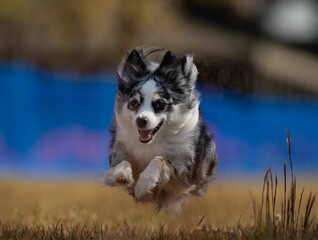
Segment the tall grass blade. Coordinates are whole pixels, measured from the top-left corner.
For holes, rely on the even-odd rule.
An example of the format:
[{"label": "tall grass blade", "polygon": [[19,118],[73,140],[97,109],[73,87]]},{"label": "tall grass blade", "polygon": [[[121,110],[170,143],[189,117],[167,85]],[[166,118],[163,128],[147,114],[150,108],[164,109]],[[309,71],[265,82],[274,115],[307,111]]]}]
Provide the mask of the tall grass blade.
[{"label": "tall grass blade", "polygon": [[313,203],[314,205],[316,195],[313,195],[311,191],[307,201],[305,213],[303,228],[304,232],[305,232],[309,229],[310,225],[310,216],[312,211]]},{"label": "tall grass blade", "polygon": [[296,225],[296,231],[298,231],[298,228],[300,216],[300,211],[302,203],[303,196],[304,190],[304,188],[302,188],[302,189],[299,201],[297,214]]}]

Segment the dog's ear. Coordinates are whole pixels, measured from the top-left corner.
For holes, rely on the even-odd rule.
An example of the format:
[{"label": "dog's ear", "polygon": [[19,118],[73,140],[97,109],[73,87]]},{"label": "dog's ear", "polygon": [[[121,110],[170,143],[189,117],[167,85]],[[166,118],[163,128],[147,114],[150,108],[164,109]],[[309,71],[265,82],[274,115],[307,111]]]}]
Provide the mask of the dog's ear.
[{"label": "dog's ear", "polygon": [[162,60],[158,68],[158,70],[164,77],[165,75],[166,80],[171,82],[176,81],[179,77],[180,71],[181,73],[182,65],[180,59],[169,50],[170,51],[167,51]]},{"label": "dog's ear", "polygon": [[188,80],[190,85],[195,85],[195,84],[197,80],[198,75],[198,71],[196,66],[193,62],[193,56],[191,55],[185,55],[181,60],[182,68],[185,76]]},{"label": "dog's ear", "polygon": [[147,72],[147,66],[144,60],[144,55],[142,50],[140,49],[134,49],[131,51],[126,51],[126,54],[121,63],[119,64],[118,69],[118,87],[119,93],[123,94],[124,95],[128,95],[131,90],[140,80]]},{"label": "dog's ear", "polygon": [[[158,69],[166,78],[169,81],[182,81],[182,85],[194,86],[196,82],[198,73],[197,69],[194,63],[193,62],[193,58],[191,55],[187,55],[183,57],[178,57],[174,55],[171,51],[168,51],[164,56],[162,61]],[[188,81],[185,84],[184,81]]]},{"label": "dog's ear", "polygon": [[137,80],[137,79],[142,77],[147,71],[147,66],[144,60],[144,55],[142,50],[140,49],[134,49],[131,51],[126,51],[126,54],[120,65],[118,67],[118,74],[119,78],[126,81],[133,80]]},{"label": "dog's ear", "polygon": [[162,60],[159,67],[162,71],[169,69],[169,68],[172,69],[174,68],[175,69],[182,65],[181,64],[180,60],[169,50],[170,51],[167,51]]}]

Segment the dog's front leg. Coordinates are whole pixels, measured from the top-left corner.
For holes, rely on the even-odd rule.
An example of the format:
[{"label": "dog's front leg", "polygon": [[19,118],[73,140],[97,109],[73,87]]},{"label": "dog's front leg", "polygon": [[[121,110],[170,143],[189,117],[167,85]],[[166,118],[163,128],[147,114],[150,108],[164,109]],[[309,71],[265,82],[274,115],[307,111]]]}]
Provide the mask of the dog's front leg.
[{"label": "dog's front leg", "polygon": [[132,175],[132,171],[131,164],[127,161],[121,161],[121,162],[114,166],[109,168],[105,173],[103,179],[103,184],[110,186],[121,186],[129,188],[130,187],[134,184],[134,180]]},{"label": "dog's front leg", "polygon": [[143,172],[140,173],[138,181],[136,182],[135,189],[135,198],[139,201],[146,201],[151,199],[152,197],[153,191],[156,187],[160,188],[164,186],[169,180],[171,175],[171,168],[164,159],[164,158],[160,156],[156,156],[154,159],[153,158]]}]

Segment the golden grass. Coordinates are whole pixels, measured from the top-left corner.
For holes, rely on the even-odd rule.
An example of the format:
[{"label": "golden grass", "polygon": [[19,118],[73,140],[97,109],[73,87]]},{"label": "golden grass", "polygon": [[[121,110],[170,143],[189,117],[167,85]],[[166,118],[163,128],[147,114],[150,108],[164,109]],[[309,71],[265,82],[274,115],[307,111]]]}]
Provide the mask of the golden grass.
[{"label": "golden grass", "polygon": [[[88,226],[99,225],[104,225],[109,227],[124,223],[142,229],[159,229],[164,225],[166,229],[174,230],[186,227],[196,228],[200,221],[200,226],[207,225],[222,229],[227,228],[235,228],[239,223],[243,226],[250,226],[256,220],[253,212],[253,200],[256,204],[256,208],[261,206],[262,182],[245,182],[241,181],[223,182],[215,181],[210,188],[205,199],[191,199],[184,207],[184,213],[172,216],[164,212],[157,213],[151,205],[136,204],[130,196],[119,189],[106,187],[102,189],[97,182],[41,182],[19,181],[2,181],[0,183],[0,221],[11,225],[38,226],[54,226],[58,223],[65,226],[78,225]],[[306,199],[310,191],[317,192],[318,188],[314,180],[297,183],[300,191],[301,187],[305,187],[304,199]],[[280,204],[282,200],[283,193],[281,184],[279,184],[277,200],[277,213],[280,213]],[[318,216],[318,208],[314,205],[312,214]]]}]

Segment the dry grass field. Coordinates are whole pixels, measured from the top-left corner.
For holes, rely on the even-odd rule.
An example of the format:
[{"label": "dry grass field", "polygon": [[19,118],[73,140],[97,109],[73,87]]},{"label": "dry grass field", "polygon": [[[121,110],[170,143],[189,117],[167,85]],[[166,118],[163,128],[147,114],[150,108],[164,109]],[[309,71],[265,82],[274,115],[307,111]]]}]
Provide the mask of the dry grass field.
[{"label": "dry grass field", "polygon": [[[273,226],[267,220],[273,220],[271,215],[266,218],[266,197],[262,198],[263,186],[262,179],[254,181],[234,181],[223,182],[217,179],[215,180],[204,199],[192,199],[184,207],[183,213],[172,216],[164,212],[157,213],[151,205],[136,204],[129,195],[118,189],[105,187],[101,188],[98,182],[51,182],[4,180],[0,180],[0,239],[7,239],[210,239],[270,239],[274,238],[317,239],[318,235],[317,224],[313,217],[318,215],[318,207],[314,204],[309,218],[310,226],[304,231],[303,226],[306,209],[306,204],[310,191],[316,194],[318,187],[315,180],[297,182],[295,216],[297,220],[297,228],[284,227],[278,218]],[[275,212],[280,214],[284,195],[284,184],[279,178],[277,192]],[[299,214],[297,216],[302,187],[305,189]],[[262,200],[263,202],[263,219],[262,223],[258,222]],[[272,212],[271,202],[269,203],[270,215]],[[285,233],[290,230],[290,234]]]}]

